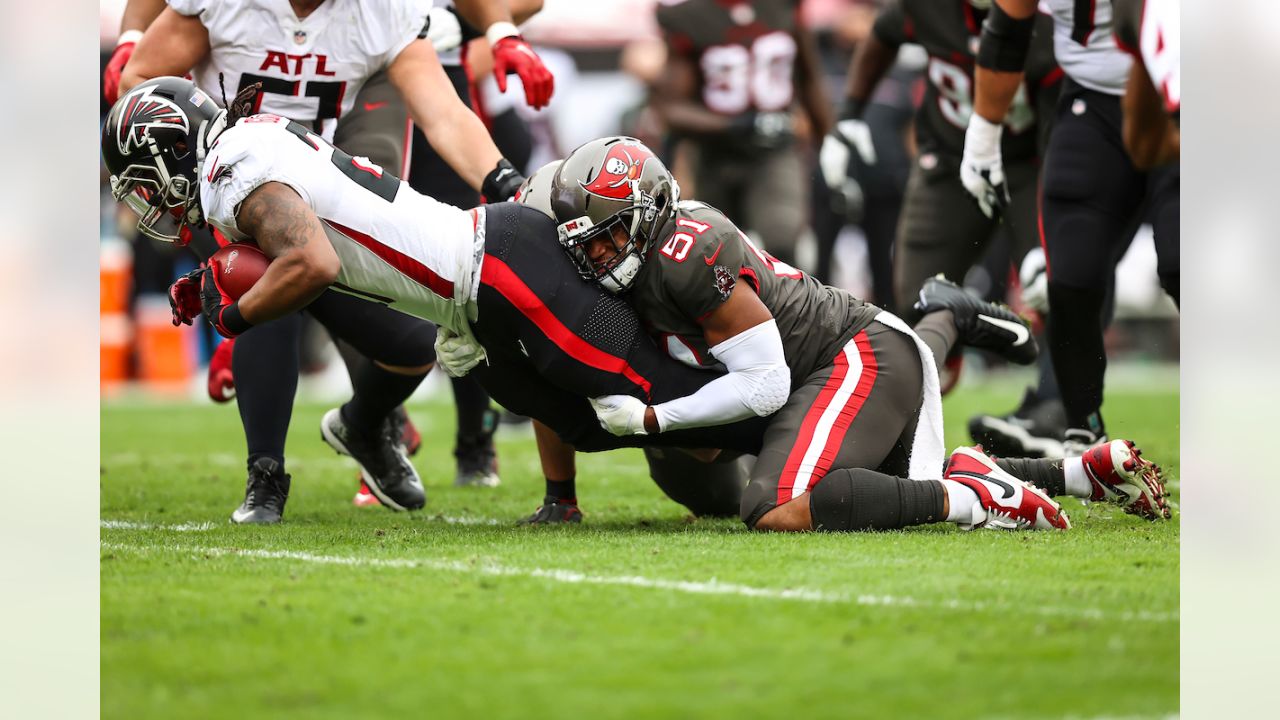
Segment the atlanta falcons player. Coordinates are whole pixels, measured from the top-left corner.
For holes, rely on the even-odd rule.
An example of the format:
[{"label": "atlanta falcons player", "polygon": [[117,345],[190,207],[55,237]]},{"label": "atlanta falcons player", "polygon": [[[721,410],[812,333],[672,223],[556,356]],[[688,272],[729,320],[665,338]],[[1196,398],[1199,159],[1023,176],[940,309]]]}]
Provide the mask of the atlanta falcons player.
[{"label": "atlanta falcons player", "polygon": [[[1179,168],[1174,164],[1145,173],[1135,167],[1123,143],[1121,100],[1130,71],[1131,58],[1117,47],[1113,31],[1115,8],[1111,0],[1043,0],[1053,18],[1055,57],[1066,74],[1043,169],[1041,225],[1047,260],[1049,314],[1048,341],[1067,416],[1065,443],[1070,452],[1107,438],[1101,411],[1106,360],[1102,328],[1107,289],[1122,251],[1146,213],[1152,218],[1161,284],[1176,303],[1179,298]],[[962,182],[987,213],[1008,200],[1000,148],[1002,122],[1021,83],[1038,0],[996,0],[983,26],[977,58],[974,110],[968,127],[960,173]]]}]

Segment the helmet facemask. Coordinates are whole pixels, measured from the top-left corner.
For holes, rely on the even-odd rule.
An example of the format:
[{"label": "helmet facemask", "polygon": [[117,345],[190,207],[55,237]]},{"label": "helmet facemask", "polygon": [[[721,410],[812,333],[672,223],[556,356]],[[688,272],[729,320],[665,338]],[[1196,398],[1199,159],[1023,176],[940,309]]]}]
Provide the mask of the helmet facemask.
[{"label": "helmet facemask", "polygon": [[[633,203],[596,224],[586,215],[557,225],[559,241],[584,279],[593,281],[612,294],[622,294],[631,288],[643,265],[645,254],[651,240],[674,205],[674,197],[657,198],[636,188],[633,193]],[[598,262],[591,257],[592,243],[602,241],[614,247],[614,252]],[[626,239],[620,243],[615,233],[620,232]]]},{"label": "helmet facemask", "polygon": [[184,224],[200,225],[203,221],[198,201],[198,186],[189,178],[183,175],[170,176],[162,162],[132,164],[119,175],[110,178],[113,197],[139,215],[137,227],[144,236],[164,242],[180,242]]}]

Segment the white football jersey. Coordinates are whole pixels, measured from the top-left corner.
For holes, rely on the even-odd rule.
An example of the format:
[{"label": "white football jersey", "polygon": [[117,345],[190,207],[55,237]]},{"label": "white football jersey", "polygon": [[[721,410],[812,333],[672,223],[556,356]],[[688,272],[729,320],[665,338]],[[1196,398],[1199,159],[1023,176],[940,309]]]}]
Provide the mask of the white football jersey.
[{"label": "white football jersey", "polygon": [[207,220],[234,241],[250,239],[237,227],[236,210],[243,199],[264,182],[280,182],[294,189],[315,210],[343,265],[334,288],[380,303],[446,327],[458,334],[469,334],[483,249],[484,208],[466,211],[415,192],[408,184],[363,158],[348,156],[299,124],[274,115],[264,114],[242,119],[216,138],[201,167],[201,203]]},{"label": "white football jersey", "polygon": [[1132,60],[1130,56],[1117,47],[1113,32],[1113,9],[1111,0],[1042,0],[1041,7],[1047,6],[1054,20],[1054,52],[1057,62],[1067,76],[1086,88],[1111,95],[1123,95]]},{"label": "white football jersey", "polygon": [[243,86],[262,81],[264,91],[258,110],[300,121],[331,142],[338,117],[350,111],[361,87],[369,77],[392,62],[422,32],[431,3],[427,0],[325,0],[309,16],[298,20],[287,0],[166,0],[173,9],[184,16],[197,16],[208,30],[211,52],[192,72],[196,85],[215,98],[220,98],[219,73],[224,76],[228,101]]}]

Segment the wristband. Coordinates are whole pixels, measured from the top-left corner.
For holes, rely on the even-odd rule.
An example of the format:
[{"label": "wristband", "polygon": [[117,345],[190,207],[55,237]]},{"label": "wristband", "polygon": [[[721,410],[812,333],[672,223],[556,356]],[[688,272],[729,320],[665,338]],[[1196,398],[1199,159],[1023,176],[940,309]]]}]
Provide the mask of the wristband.
[{"label": "wristband", "polygon": [[490,25],[485,32],[485,37],[491,46],[495,45],[501,40],[508,37],[518,37],[520,34],[518,29],[513,23],[505,21],[499,21]]},{"label": "wristband", "polygon": [[501,202],[509,199],[524,181],[523,177],[506,158],[501,158],[493,169],[485,176],[481,188],[481,193],[488,202]]},{"label": "wristband", "polygon": [[253,324],[247,321],[240,312],[238,301],[223,307],[218,316],[218,324],[233,336],[238,335],[253,327]]},{"label": "wristband", "polygon": [[136,43],[143,37],[143,32],[135,29],[127,30],[121,32],[116,43],[116,48],[127,43]]},{"label": "wristband", "polygon": [[1023,19],[1016,19],[1008,15],[998,3],[994,3],[982,26],[980,42],[976,60],[977,66],[1000,72],[1022,72],[1028,55],[1035,23],[1035,14]]}]

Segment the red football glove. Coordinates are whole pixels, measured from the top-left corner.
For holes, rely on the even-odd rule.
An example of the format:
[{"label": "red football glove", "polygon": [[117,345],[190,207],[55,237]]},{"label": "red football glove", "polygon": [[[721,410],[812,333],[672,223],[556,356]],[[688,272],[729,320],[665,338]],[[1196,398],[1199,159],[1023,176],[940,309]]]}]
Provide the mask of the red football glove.
[{"label": "red football glove", "polygon": [[118,98],[121,75],[124,68],[131,56],[136,45],[136,41],[125,41],[117,45],[103,73],[103,93],[107,102],[114,104]]},{"label": "red football glove", "polygon": [[554,90],[554,77],[525,40],[518,35],[510,35],[495,42],[492,46],[495,78],[500,92],[506,92],[507,75],[513,72],[519,76],[525,89],[527,104],[534,109],[540,109],[548,104]]},{"label": "red football glove", "polygon": [[217,332],[224,337],[233,338],[249,329],[252,325],[243,318],[236,301],[226,294],[217,281],[218,274],[213,267],[206,267],[201,274],[200,295],[204,315]]},{"label": "red football glove", "polygon": [[172,315],[172,322],[175,327],[183,324],[191,325],[193,320],[202,314],[202,302],[200,292],[201,275],[204,269],[198,268],[180,278],[171,285],[168,292]]}]

